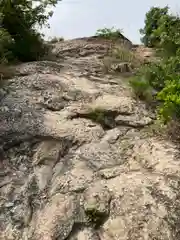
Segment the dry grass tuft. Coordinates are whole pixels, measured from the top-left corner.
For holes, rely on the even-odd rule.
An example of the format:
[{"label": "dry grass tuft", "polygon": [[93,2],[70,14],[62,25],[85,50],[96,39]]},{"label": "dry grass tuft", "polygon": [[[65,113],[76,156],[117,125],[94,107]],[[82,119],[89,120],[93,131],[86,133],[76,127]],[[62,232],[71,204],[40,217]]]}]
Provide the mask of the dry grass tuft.
[{"label": "dry grass tuft", "polygon": [[151,49],[143,47],[144,46],[135,46],[132,48],[127,47],[127,45],[122,43],[115,46],[111,47],[107,54],[103,59],[102,61],[103,71],[106,73],[114,72],[118,72],[123,73],[127,71],[130,72],[134,72],[142,65],[152,60],[154,53]]},{"label": "dry grass tuft", "polygon": [[112,48],[108,53],[107,56],[104,57],[102,61],[103,71],[106,73],[113,72],[117,72],[121,73],[130,72],[134,69],[140,66],[140,61],[136,55],[133,51],[122,44],[122,45],[117,46]]}]

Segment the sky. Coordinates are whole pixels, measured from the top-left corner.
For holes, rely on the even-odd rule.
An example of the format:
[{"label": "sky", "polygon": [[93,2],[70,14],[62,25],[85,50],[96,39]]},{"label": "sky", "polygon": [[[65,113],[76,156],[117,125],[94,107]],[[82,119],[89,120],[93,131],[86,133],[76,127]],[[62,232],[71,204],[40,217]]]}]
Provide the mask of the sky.
[{"label": "sky", "polygon": [[106,27],[109,28],[113,27],[118,28],[123,30],[124,35],[136,44],[140,43],[140,38],[139,29],[144,26],[144,20],[146,12],[150,9],[151,6],[158,6],[163,7],[168,5],[173,13],[180,13],[180,2],[177,0],[135,0],[61,0],[55,8],[53,17],[49,20],[50,28],[43,30],[47,38],[52,37],[64,37],[64,39],[69,39],[94,35],[97,29]]}]

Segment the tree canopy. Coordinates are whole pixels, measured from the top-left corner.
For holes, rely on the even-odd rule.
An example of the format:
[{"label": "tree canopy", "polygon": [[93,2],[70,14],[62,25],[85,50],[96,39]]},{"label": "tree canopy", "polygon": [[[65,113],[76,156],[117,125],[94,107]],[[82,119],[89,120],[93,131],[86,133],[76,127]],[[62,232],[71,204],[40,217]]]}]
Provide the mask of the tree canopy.
[{"label": "tree canopy", "polygon": [[42,27],[52,15],[52,11],[48,11],[48,7],[54,7],[59,0],[1,0],[0,3],[0,26],[1,24],[0,33],[1,38],[0,43],[0,55],[1,59],[9,60],[10,57],[14,57],[22,61],[32,61],[37,59],[43,54],[44,48],[42,41],[41,35],[37,32],[36,27],[38,26]]},{"label": "tree canopy", "polygon": [[159,36],[155,35],[154,32],[158,29],[159,25],[159,22],[162,16],[167,16],[168,12],[168,8],[167,6],[163,8],[153,7],[151,7],[149,11],[146,13],[145,18],[145,25],[143,29],[140,29],[140,33],[144,36],[141,39],[141,40],[145,45],[146,46],[150,47],[154,47],[157,43],[159,40]]},{"label": "tree canopy", "polygon": [[[161,119],[165,120],[165,122],[169,121],[173,119],[180,120],[180,16],[169,13],[169,9],[167,6],[163,8],[152,7],[147,13],[145,17],[145,23],[144,28],[139,31],[143,36],[141,40],[145,46],[152,47],[156,49],[158,54],[158,61],[150,63],[146,66],[142,65],[135,77],[132,79],[131,84],[134,89],[137,96],[145,100],[148,96],[148,101],[156,99],[161,104],[158,107],[158,112]],[[153,90],[157,94],[153,97],[152,95]]]},{"label": "tree canopy", "polygon": [[140,33],[144,36],[140,39],[144,45],[148,47],[153,47],[161,49],[168,57],[172,55],[176,55],[177,51],[180,47],[180,18],[178,15],[174,15],[169,13],[169,9],[167,6],[163,8],[153,7],[146,13],[145,20],[145,25],[143,29],[140,29]]}]

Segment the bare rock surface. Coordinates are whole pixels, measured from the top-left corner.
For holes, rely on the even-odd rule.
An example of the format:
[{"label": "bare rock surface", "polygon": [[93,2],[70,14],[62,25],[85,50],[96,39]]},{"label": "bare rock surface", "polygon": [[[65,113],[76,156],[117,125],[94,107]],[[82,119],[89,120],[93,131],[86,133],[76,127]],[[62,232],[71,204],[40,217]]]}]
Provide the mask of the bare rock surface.
[{"label": "bare rock surface", "polygon": [[56,56],[56,61],[45,61],[21,64],[15,68],[19,75],[7,81],[0,94],[0,239],[5,240],[175,240],[180,239],[179,223],[180,219],[180,170],[179,151],[175,144],[162,139],[142,134],[142,129],[153,122],[153,116],[146,108],[144,104],[133,99],[126,80],[117,76],[107,75],[102,72],[102,63],[101,59],[107,52],[109,48],[109,43],[89,38],[69,41],[55,44],[53,51]]}]

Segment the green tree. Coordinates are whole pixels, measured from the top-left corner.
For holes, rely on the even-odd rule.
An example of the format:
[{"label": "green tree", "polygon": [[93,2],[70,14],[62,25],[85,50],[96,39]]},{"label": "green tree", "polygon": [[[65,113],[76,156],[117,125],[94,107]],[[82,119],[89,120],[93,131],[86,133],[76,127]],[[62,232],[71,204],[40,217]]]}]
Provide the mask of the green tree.
[{"label": "green tree", "polygon": [[9,50],[12,51],[15,57],[22,61],[30,61],[37,60],[44,52],[44,47],[42,41],[41,35],[37,32],[36,27],[38,26],[42,27],[45,23],[46,24],[49,17],[53,15],[51,11],[47,11],[48,7],[55,6],[59,0],[38,0],[40,1],[32,0],[1,0],[0,3],[1,25],[1,28],[8,32],[11,37],[13,43]]},{"label": "green tree", "polygon": [[147,95],[150,100],[157,99],[159,104],[158,109],[159,116],[166,122],[173,119],[180,119],[180,16],[168,13],[168,7],[162,8],[156,8],[152,7],[146,15],[145,23],[145,27],[140,31],[143,35],[142,41],[146,46],[155,47],[161,54],[157,61],[151,63],[145,66],[144,65],[139,69],[134,78],[130,82],[135,92],[138,97],[147,101]]},{"label": "green tree", "polygon": [[168,14],[170,15],[165,15],[160,18],[158,23],[158,27],[154,32],[154,36],[158,37],[159,41],[158,46],[161,50],[163,50],[164,57],[174,56],[178,54],[179,55],[178,51],[180,47],[180,20],[179,16]]},{"label": "green tree", "polygon": [[141,38],[142,44],[143,42],[145,46],[151,47],[155,47],[159,41],[160,40],[159,38],[160,36],[154,34],[154,31],[158,29],[159,25],[159,20],[160,20],[162,16],[167,16],[169,8],[167,6],[163,8],[154,7],[150,8],[150,10],[146,13],[145,20],[145,25],[143,29],[140,29],[140,33],[144,36]]}]

